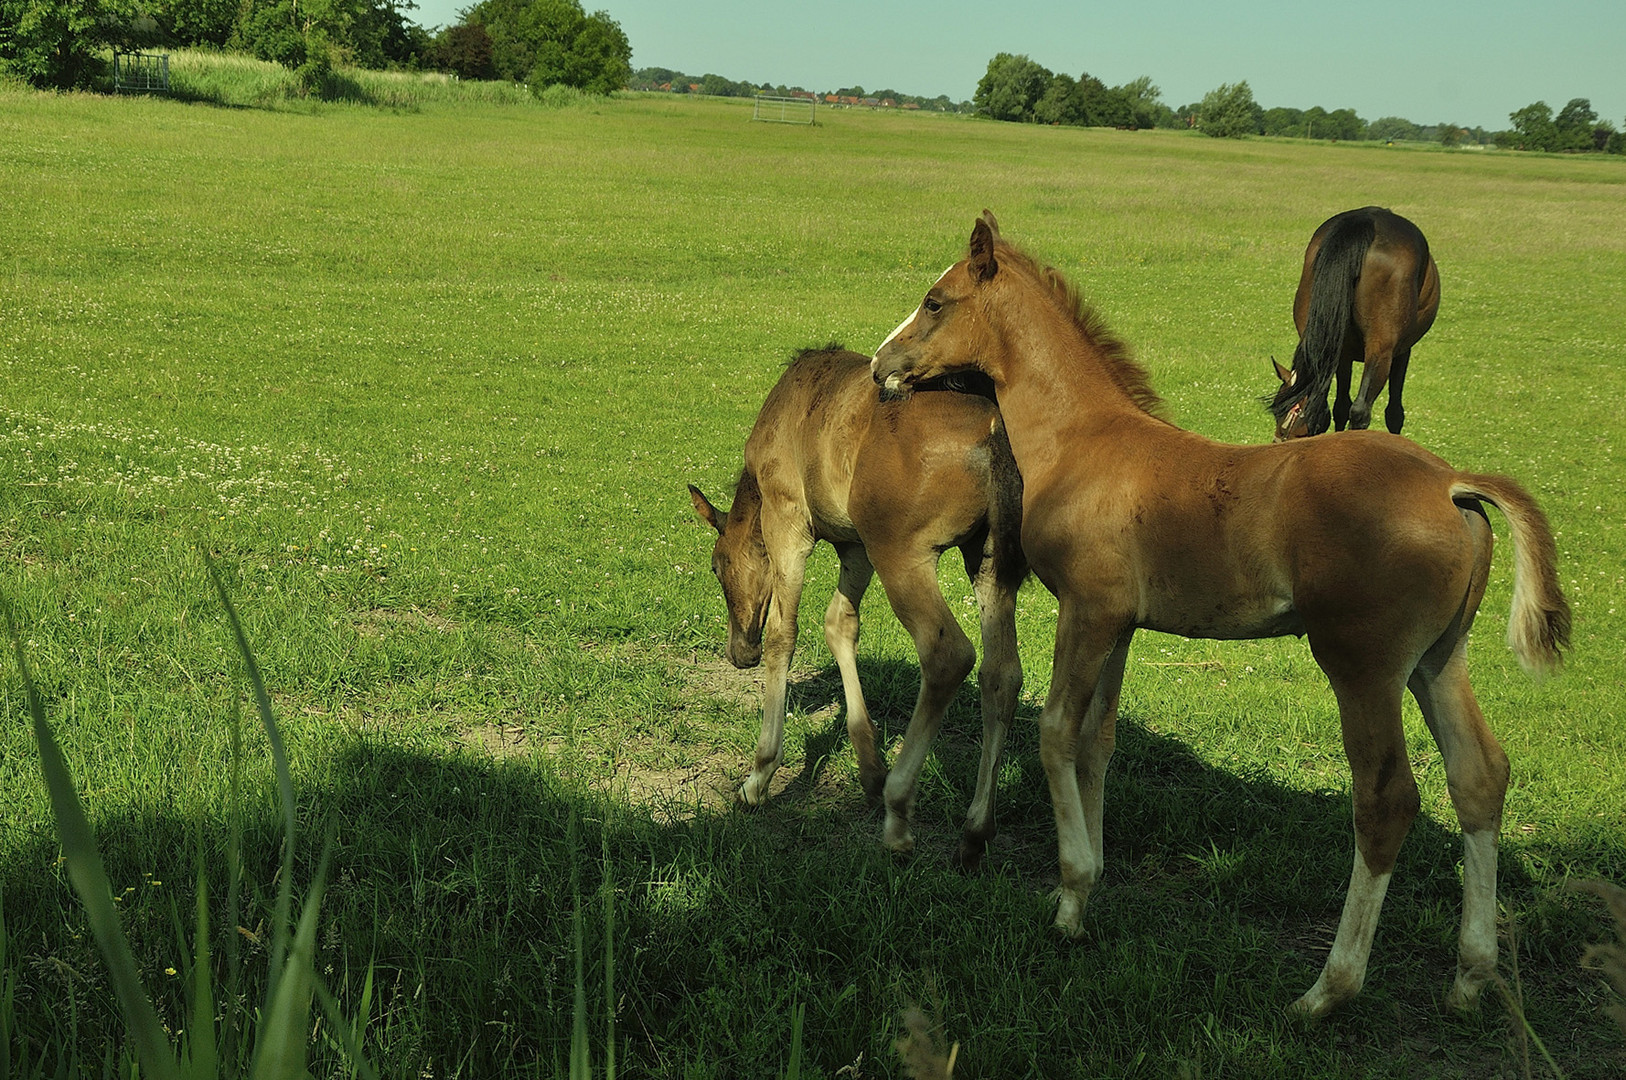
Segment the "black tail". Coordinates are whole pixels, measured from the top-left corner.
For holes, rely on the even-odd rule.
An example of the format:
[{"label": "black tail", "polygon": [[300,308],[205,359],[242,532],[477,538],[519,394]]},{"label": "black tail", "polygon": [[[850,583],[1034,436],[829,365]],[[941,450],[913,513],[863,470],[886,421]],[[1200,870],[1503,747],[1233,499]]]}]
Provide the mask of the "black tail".
[{"label": "black tail", "polygon": [[1275,398],[1270,409],[1280,420],[1294,404],[1304,400],[1304,414],[1311,434],[1319,434],[1331,426],[1327,400],[1352,315],[1355,288],[1363,263],[1376,234],[1376,221],[1371,213],[1356,212],[1337,220],[1321,243],[1313,264],[1310,302],[1304,332],[1294,357],[1293,370],[1298,374],[1293,385]]}]

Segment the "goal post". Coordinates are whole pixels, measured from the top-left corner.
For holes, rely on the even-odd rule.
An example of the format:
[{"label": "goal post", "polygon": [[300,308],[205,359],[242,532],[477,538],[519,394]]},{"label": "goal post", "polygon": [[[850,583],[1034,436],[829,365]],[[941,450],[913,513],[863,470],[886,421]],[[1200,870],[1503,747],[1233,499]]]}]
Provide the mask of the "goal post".
[{"label": "goal post", "polygon": [[752,121],[805,124],[812,125],[814,121],[815,101],[811,98],[785,97],[758,95],[754,99]]}]

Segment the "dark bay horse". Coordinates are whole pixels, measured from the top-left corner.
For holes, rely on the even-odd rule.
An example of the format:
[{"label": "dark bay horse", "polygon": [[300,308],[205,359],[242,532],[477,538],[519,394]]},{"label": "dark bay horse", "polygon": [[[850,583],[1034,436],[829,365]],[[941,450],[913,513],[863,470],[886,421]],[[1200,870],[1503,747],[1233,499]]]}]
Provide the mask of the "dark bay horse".
[{"label": "dark bay horse", "polygon": [[[839,583],[825,614],[825,638],[842,676],[850,735],[865,793],[885,800],[884,844],[897,852],[913,848],[909,824],[919,774],[946,707],[976,661],[976,652],[952,614],[937,583],[937,563],[945,549],[959,548],[979,606],[984,654],[979,678],[985,734],[976,788],[957,856],[962,867],[975,868],[993,834],[996,767],[1022,683],[1015,633],[1015,599],[1028,568],[1019,546],[1021,488],[996,407],[989,398],[949,392],[880,396],[870,377],[870,358],[833,346],[799,353],[772,389],[746,442],[743,469],[729,510],[717,510],[695,486],[688,487],[696,510],[718,533],[711,566],[723,589],[729,620],[728,658],[742,669],[767,661],[763,719],[753,770],[738,794],[748,806],[765,801],[782,752],[787,687],[806,561],[818,540],[831,542],[840,560]],[[879,575],[893,610],[913,639],[923,672],[920,693],[891,775],[879,756],[855,664],[859,604],[873,574]]]},{"label": "dark bay horse", "polygon": [[1474,699],[1464,650],[1491,566],[1492,535],[1482,503],[1496,505],[1512,527],[1516,572],[1507,641],[1523,666],[1539,674],[1559,668],[1571,617],[1557,577],[1554,538],[1538,505],[1517,483],[1505,477],[1461,472],[1402,437],[1367,430],[1259,446],[1224,445],[1161,420],[1146,376],[1058,273],[1003,242],[986,212],[972,231],[969,254],[933,283],[921,304],[879,348],[872,366],[875,380],[898,391],[948,372],[977,368],[991,378],[1023,485],[1022,544],[1036,574],[1057,597],[1059,613],[1051,688],[1040,719],[1040,748],[1057,822],[1061,876],[1058,928],[1077,937],[1086,900],[1102,873],[1102,793],[1129,644],[1138,627],[1215,640],[1303,635],[1335,694],[1352,781],[1356,854],[1337,935],[1320,977],[1294,1009],[1320,1016],[1358,992],[1398,849],[1420,805],[1402,728],[1402,693],[1410,689],[1443,756],[1451,799],[1465,835],[1464,903],[1453,1005],[1471,1007],[1496,965],[1496,846],[1510,766]]},{"label": "dark bay horse", "polygon": [[[1291,371],[1272,361],[1281,386],[1268,405],[1276,421],[1276,440],[1320,434],[1329,428],[1327,396],[1335,375],[1338,386],[1330,420],[1337,430],[1368,428],[1373,405],[1387,382],[1390,391],[1384,417],[1389,432],[1399,434],[1404,421],[1403,390],[1411,349],[1433,324],[1439,305],[1439,276],[1425,237],[1412,222],[1383,208],[1371,206],[1334,215],[1320,226],[1310,239],[1294,303],[1294,321],[1300,337]],[[1363,361],[1363,378],[1352,402],[1350,391],[1353,363]]]}]

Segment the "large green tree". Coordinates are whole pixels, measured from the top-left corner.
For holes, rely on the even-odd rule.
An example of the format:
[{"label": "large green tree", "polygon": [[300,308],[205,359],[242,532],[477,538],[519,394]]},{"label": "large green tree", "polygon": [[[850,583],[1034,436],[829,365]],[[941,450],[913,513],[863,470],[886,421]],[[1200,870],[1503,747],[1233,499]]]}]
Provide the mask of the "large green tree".
[{"label": "large green tree", "polygon": [[603,10],[588,16],[578,0],[482,0],[464,13],[463,23],[483,26],[493,41],[495,70],[499,77],[529,83],[539,88],[557,83],[596,93],[608,93],[626,86],[631,77],[631,45],[621,27]]},{"label": "large green tree", "polygon": [[1513,126],[1510,141],[1514,147],[1519,149],[1549,151],[1557,148],[1558,133],[1554,124],[1551,107],[1544,102],[1535,102],[1510,114],[1509,118]]},{"label": "large green tree", "polygon": [[1035,108],[1053,82],[1054,74],[1025,55],[998,53],[989,63],[985,74],[979,82],[973,98],[977,111],[998,120],[1017,121],[1035,120]]},{"label": "large green tree", "polygon": [[1587,98],[1577,98],[1569,101],[1554,119],[1555,139],[1555,149],[1569,151],[1592,151],[1603,148],[1595,142],[1594,133],[1598,126],[1599,117]]},{"label": "large green tree", "polygon": [[1249,134],[1259,133],[1262,129],[1261,113],[1248,84],[1245,80],[1235,84],[1223,84],[1205,95],[1197,114],[1197,126],[1203,133],[1215,137],[1241,138]]},{"label": "large green tree", "polygon": [[1173,126],[1174,111],[1162,102],[1160,88],[1154,84],[1149,76],[1141,76],[1115,89],[1129,107],[1133,126],[1140,129]]}]

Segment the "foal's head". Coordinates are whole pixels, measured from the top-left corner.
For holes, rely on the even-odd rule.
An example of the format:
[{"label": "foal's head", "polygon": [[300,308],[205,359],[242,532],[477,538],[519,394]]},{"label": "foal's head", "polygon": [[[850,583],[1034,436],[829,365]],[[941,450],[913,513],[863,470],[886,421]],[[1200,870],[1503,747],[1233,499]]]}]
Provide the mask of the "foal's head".
[{"label": "foal's head", "polygon": [[934,283],[917,309],[893,331],[877,350],[871,366],[875,380],[889,391],[908,391],[924,381],[955,371],[978,367],[978,359],[986,359],[998,346],[975,295],[979,287],[993,279],[1000,267],[994,251],[998,239],[997,222],[986,209],[973,228],[968,256],[952,266]]},{"label": "foal's head", "polygon": [[[976,370],[989,376],[996,397],[1016,358],[1039,356],[1048,364],[1063,354],[1076,360],[1078,367],[1106,376],[1130,406],[1159,417],[1164,405],[1128,349],[1060,272],[1001,240],[993,214],[985,210],[973,228],[967,257],[950,268],[933,285],[917,309],[880,345],[870,366],[875,381],[892,392],[944,385],[943,377]],[[951,380],[946,388],[959,389]]]},{"label": "foal's head", "polygon": [[760,523],[760,496],[754,477],[748,472],[742,475],[731,511],[718,511],[696,486],[687,486],[698,516],[718,532],[712,556],[712,571],[722,588],[729,619],[728,660],[738,668],[753,668],[761,662],[763,625],[773,593],[769,562]]}]

